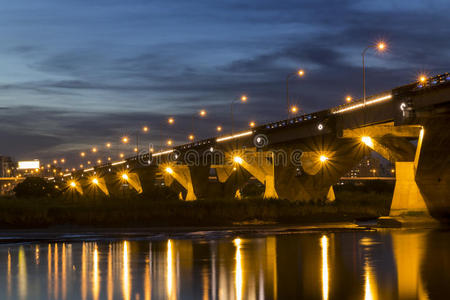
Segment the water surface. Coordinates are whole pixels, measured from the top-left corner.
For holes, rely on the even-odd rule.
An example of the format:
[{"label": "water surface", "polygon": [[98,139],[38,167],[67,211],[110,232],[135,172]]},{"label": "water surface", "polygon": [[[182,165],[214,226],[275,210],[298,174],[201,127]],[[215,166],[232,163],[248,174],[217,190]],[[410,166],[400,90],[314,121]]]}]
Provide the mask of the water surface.
[{"label": "water surface", "polygon": [[446,230],[340,230],[326,229],[287,234],[273,234],[261,235],[243,234],[236,236],[203,233],[177,235],[167,239],[163,236],[148,238],[117,238],[81,237],[57,241],[9,243],[0,245],[0,299],[202,299],[446,299],[450,290],[450,232]]}]

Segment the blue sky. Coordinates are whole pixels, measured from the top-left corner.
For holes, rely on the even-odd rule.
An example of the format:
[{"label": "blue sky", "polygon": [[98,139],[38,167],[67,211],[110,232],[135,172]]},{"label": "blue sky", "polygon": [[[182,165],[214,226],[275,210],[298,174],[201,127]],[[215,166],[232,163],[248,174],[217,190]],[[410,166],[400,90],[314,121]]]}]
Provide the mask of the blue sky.
[{"label": "blue sky", "polygon": [[176,117],[176,126],[169,130],[164,125],[162,133],[180,143],[185,142],[190,128],[192,114],[203,108],[208,110],[208,119],[196,121],[196,136],[203,137],[214,135],[214,126],[219,124],[229,130],[229,102],[243,92],[249,95],[249,103],[239,106],[236,127],[243,128],[252,120],[261,123],[285,117],[285,75],[300,67],[306,70],[306,78],[291,80],[291,99],[308,113],[342,103],[345,95],[361,96],[361,51],[367,45],[381,39],[388,43],[389,51],[381,55],[372,52],[367,55],[367,93],[374,93],[413,81],[420,72],[436,74],[450,71],[450,29],[448,25],[450,10],[448,1],[230,1],[99,1],[75,0],[1,1],[0,6],[0,154],[13,156],[18,159],[77,157],[78,153],[93,145],[101,147],[108,141],[118,145],[121,135],[130,135],[144,125],[150,126],[150,133],[141,138],[143,143],[160,144],[159,129],[168,115]]}]

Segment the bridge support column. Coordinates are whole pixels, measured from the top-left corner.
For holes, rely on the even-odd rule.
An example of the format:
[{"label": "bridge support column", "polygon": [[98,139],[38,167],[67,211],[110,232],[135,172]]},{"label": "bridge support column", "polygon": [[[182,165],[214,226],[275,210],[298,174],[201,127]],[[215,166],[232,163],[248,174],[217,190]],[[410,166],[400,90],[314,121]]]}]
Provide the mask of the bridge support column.
[{"label": "bridge support column", "polygon": [[187,201],[192,201],[197,200],[197,196],[195,195],[190,171],[188,166],[184,165],[176,165],[172,166],[168,166],[163,169],[164,179],[166,186],[170,186],[173,182],[175,180],[182,185],[187,192],[186,196],[184,200]]},{"label": "bridge support column", "polygon": [[392,202],[390,212],[390,216],[398,216],[410,212],[418,212],[428,214],[428,210],[423,197],[415,180],[415,169],[414,162],[395,162],[396,180]]},{"label": "bridge support column", "polygon": [[234,162],[240,165],[260,182],[265,185],[264,198],[272,198],[279,199],[278,194],[275,187],[275,174],[273,160],[274,156],[272,152],[265,153],[261,152],[262,153],[258,152],[254,154],[246,154],[245,157],[235,156],[234,158]]}]

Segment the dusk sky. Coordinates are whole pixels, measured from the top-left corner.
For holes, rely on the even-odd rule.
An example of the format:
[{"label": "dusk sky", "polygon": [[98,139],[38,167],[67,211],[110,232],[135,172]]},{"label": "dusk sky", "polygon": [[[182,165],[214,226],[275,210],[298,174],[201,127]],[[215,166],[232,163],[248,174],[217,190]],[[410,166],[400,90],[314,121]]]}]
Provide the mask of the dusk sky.
[{"label": "dusk sky", "polygon": [[230,101],[245,92],[249,98],[248,103],[236,106],[236,128],[244,129],[251,119],[259,124],[286,118],[285,79],[287,74],[301,67],[306,73],[303,79],[291,78],[291,100],[308,113],[342,104],[347,93],[358,99],[362,94],[361,51],[370,44],[382,39],[388,44],[388,52],[381,54],[372,51],[367,54],[367,93],[375,93],[414,81],[422,71],[432,76],[450,71],[450,4],[448,0],[406,1],[264,1],[217,1],[209,0],[185,1],[64,0],[8,1],[0,0],[0,155],[12,155],[16,160],[38,158],[44,160],[64,157],[77,163],[80,151],[88,151],[93,145],[102,148],[107,141],[113,143],[113,155],[117,156],[117,149],[121,136],[128,135],[133,140],[133,133],[146,124],[151,132],[141,136],[142,143],[160,145],[159,130],[169,115],[176,119],[176,125],[170,129],[163,125],[163,134],[179,143],[187,142],[192,115],[200,109],[208,110],[208,118],[194,122],[198,137],[214,136],[216,125],[222,125],[226,133],[230,131]]}]

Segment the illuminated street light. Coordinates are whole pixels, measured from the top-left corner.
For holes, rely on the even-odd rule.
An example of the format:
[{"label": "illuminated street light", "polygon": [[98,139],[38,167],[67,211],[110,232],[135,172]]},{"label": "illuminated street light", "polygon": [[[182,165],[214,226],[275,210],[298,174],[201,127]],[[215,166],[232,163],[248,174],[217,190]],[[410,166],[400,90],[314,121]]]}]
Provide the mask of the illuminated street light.
[{"label": "illuminated street light", "polygon": [[324,155],[321,155],[319,158],[320,162],[324,163],[325,162],[328,160],[328,157]]},{"label": "illuminated street light", "polygon": [[365,48],[362,53],[362,58],[363,78],[363,93],[364,113],[364,125],[366,122],[366,118],[365,114],[366,108],[365,110],[366,104],[366,88],[365,69],[365,54],[370,48],[374,48],[378,50],[380,52],[385,51],[386,47],[386,44],[383,42],[378,42],[380,43],[370,45]]},{"label": "illuminated street light", "polygon": [[419,77],[419,81],[422,83],[425,83],[427,78],[425,77],[427,76],[422,75]]},{"label": "illuminated street light", "polygon": [[204,110],[200,110],[199,115],[203,117],[206,116],[206,111]]},{"label": "illuminated street light", "polygon": [[124,144],[128,143],[129,140],[128,137],[124,136],[122,139],[122,141]]},{"label": "illuminated street light", "polygon": [[111,143],[107,142],[109,143],[106,143],[106,147],[109,148],[111,147]]},{"label": "illuminated street light", "polygon": [[346,98],[346,102],[349,103],[352,101],[352,97],[351,96],[347,96]]},{"label": "illuminated street light", "polygon": [[195,135],[190,134],[192,135],[188,135],[190,136],[188,137],[190,141],[193,141],[195,137],[193,136]]},{"label": "illuminated street light", "polygon": [[150,129],[146,126],[145,125],[142,129],[143,132],[148,132],[149,130]]},{"label": "illuminated street light", "polygon": [[97,161],[97,164],[101,164],[102,162],[101,158],[100,160],[99,158]]},{"label": "illuminated street light", "polygon": [[59,161],[61,161],[61,163],[65,163],[65,159],[63,158]]},{"label": "illuminated street light", "polygon": [[287,117],[289,120],[291,110],[290,109],[289,89],[289,80],[292,76],[297,75],[298,77],[302,77],[305,75],[305,71],[303,69],[299,69],[298,71],[291,73],[289,73],[286,77],[286,99]]},{"label": "illuminated street light", "polygon": [[97,178],[93,178],[92,181],[93,184],[98,185],[99,182]]},{"label": "illuminated street light", "polygon": [[173,174],[174,172],[172,168],[168,167],[166,169],[165,167],[165,172],[170,173],[168,174]]},{"label": "illuminated street light", "polygon": [[170,117],[168,120],[169,125],[170,124],[173,124],[175,122],[174,118]]},{"label": "illuminated street light", "polygon": [[96,153],[97,152],[97,148],[95,147],[93,147],[92,150],[93,153]]},{"label": "illuminated street light", "polygon": [[73,181],[71,181],[70,184],[71,187],[74,188],[76,187],[76,183]]},{"label": "illuminated street light", "polygon": [[172,140],[168,139],[170,140],[167,140],[167,145],[169,145],[169,146],[173,144]]},{"label": "illuminated street light", "polygon": [[[232,134],[234,134],[234,118],[233,109],[233,105],[237,100],[238,99],[233,99],[231,103],[231,118],[232,130]],[[240,99],[241,102],[245,102],[249,99],[248,98],[245,94],[241,96]]]},{"label": "illuminated street light", "polygon": [[119,156],[121,158],[123,158],[124,157],[124,153],[120,153]]},{"label": "illuminated street light", "polygon": [[249,124],[249,126],[253,128],[253,126],[254,128],[256,124],[255,123],[255,122],[251,121]]},{"label": "illuminated street light", "polygon": [[[195,125],[194,127],[195,122],[195,118],[197,115],[195,114],[193,114],[192,117],[192,124],[191,122],[192,130],[192,134],[188,136],[190,141],[194,141],[195,137]],[[203,109],[198,112],[198,115],[201,118],[205,117],[207,114],[206,110]]]},{"label": "illuminated street light", "polygon": [[81,152],[80,155],[81,157],[85,157],[86,153],[85,155],[85,152]]},{"label": "illuminated street light", "polygon": [[362,142],[368,146],[372,148],[373,148],[374,145],[372,140],[371,137],[367,136],[363,136],[361,139]]},{"label": "illuminated street light", "polygon": [[297,106],[292,106],[290,110],[291,112],[291,113],[295,114],[299,111],[298,110]]},{"label": "illuminated street light", "polygon": [[128,181],[129,178],[127,174],[125,173],[123,173],[121,177],[122,177],[123,180]]},{"label": "illuminated street light", "polygon": [[53,163],[56,164],[59,162],[57,160],[53,160]]},{"label": "illuminated street light", "polygon": [[222,131],[222,127],[221,126],[217,126],[216,128],[217,132],[221,132]]},{"label": "illuminated street light", "polygon": [[138,148],[136,146],[133,150],[134,152],[138,152]]},{"label": "illuminated street light", "polygon": [[240,164],[242,164],[243,160],[241,157],[237,156],[236,155],[233,159],[234,162]]}]

